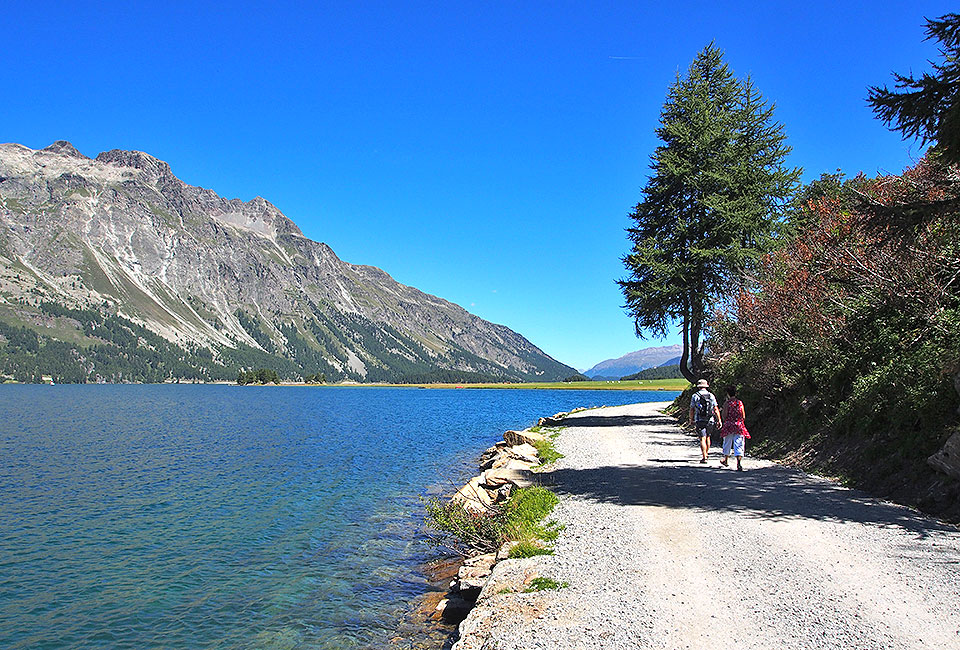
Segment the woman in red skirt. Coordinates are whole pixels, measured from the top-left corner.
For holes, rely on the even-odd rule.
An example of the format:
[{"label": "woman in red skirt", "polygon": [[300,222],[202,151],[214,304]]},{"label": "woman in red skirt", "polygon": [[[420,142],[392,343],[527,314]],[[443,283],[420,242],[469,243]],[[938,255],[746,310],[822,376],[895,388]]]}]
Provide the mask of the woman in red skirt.
[{"label": "woman in red skirt", "polygon": [[742,464],[742,458],[744,454],[745,441],[750,435],[745,425],[745,413],[743,403],[736,396],[738,389],[734,386],[729,386],[726,390],[727,396],[723,409],[722,419],[723,423],[720,432],[723,437],[723,457],[720,463],[724,466],[728,466],[728,459],[731,454],[735,456],[737,462],[736,471],[743,471]]}]

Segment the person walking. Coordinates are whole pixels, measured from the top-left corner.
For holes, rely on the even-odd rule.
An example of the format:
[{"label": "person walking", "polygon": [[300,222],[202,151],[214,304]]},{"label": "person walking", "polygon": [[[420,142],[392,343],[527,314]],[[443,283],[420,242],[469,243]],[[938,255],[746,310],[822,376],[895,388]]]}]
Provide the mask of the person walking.
[{"label": "person walking", "polygon": [[751,437],[745,425],[745,411],[742,401],[737,398],[737,387],[730,385],[726,390],[727,395],[723,409],[723,422],[720,432],[723,437],[722,457],[721,464],[727,467],[729,457],[732,453],[737,462],[736,471],[743,471],[742,463],[745,447],[745,439]]},{"label": "person walking", "polygon": [[711,428],[715,426],[719,427],[723,424],[716,397],[708,390],[709,385],[706,379],[699,379],[696,385],[698,391],[691,396],[689,419],[694,424],[699,436],[702,456],[700,463],[705,465],[710,447],[710,440]]}]

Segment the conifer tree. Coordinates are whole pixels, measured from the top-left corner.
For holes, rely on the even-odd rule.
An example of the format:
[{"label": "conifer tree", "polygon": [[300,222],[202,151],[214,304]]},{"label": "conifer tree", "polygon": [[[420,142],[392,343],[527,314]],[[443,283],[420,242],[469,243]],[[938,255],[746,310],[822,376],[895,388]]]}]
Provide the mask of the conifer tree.
[{"label": "conifer tree", "polygon": [[896,91],[874,86],[869,88],[868,101],[879,118],[892,129],[900,131],[905,138],[919,138],[923,143],[932,142],[944,161],[949,164],[960,164],[960,14],[947,14],[935,20],[927,20],[926,27],[927,40],[936,38],[941,44],[942,63],[932,63],[933,74],[925,72],[918,78],[894,73]]},{"label": "conifer tree", "polygon": [[697,55],[684,79],[679,76],[668,92],[657,133],[662,142],[651,159],[652,174],[630,216],[634,223],[627,231],[634,248],[623,260],[630,277],[619,281],[628,312],[634,319],[637,336],[665,336],[675,322],[681,327],[683,346],[680,369],[691,383],[702,375],[704,326],[707,314],[733,276],[768,249],[774,238],[785,204],[797,185],[800,169],[785,169],[783,163],[789,152],[782,125],[773,120],[773,105],[767,105],[750,80],[738,81],[723,60],[723,52],[712,43]]}]

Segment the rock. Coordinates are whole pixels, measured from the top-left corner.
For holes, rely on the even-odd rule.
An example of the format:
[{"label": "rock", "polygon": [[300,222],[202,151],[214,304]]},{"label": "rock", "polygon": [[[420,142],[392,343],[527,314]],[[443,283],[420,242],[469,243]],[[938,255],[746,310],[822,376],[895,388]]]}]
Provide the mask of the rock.
[{"label": "rock", "polygon": [[952,477],[952,478],[960,480],[960,432],[956,432],[950,437],[939,451],[932,455],[927,459],[927,463],[935,469]]},{"label": "rock", "polygon": [[538,425],[542,427],[551,427],[560,426],[564,418],[571,413],[577,412],[585,409],[579,408],[581,409],[575,409],[569,413],[567,412],[561,412],[549,417],[543,417],[538,420]]},{"label": "rock", "polygon": [[494,446],[486,450],[480,457],[480,470],[483,471],[492,467],[500,459],[508,455],[506,450],[510,447],[505,441],[500,441]]},{"label": "rock", "polygon": [[488,470],[484,473],[483,478],[484,484],[493,488],[498,488],[507,485],[512,485],[518,487],[528,487],[534,484],[535,480],[535,475],[530,469],[529,464],[513,459],[511,459],[505,466]]},{"label": "rock", "polygon": [[472,479],[455,494],[450,501],[461,503],[466,510],[477,513],[487,512],[494,501],[494,496],[486,489],[482,485],[482,477],[478,476]]},{"label": "rock", "polygon": [[537,450],[532,445],[526,444],[517,445],[509,447],[505,450],[509,457],[515,459],[535,464],[539,464],[539,456]]},{"label": "rock", "polygon": [[522,592],[531,581],[539,575],[536,558],[525,558],[521,559],[508,559],[498,562],[480,593],[478,603],[505,592]]},{"label": "rock", "polygon": [[497,555],[494,553],[488,553],[470,557],[463,560],[461,567],[484,567],[489,571],[493,567],[497,560]]},{"label": "rock", "polygon": [[473,607],[472,603],[458,596],[451,596],[441,600],[436,607],[436,611],[446,620],[452,622],[458,622],[463,620]]},{"label": "rock", "polygon": [[510,446],[516,446],[526,444],[533,446],[539,442],[545,442],[548,440],[546,436],[526,430],[522,431],[517,431],[509,430],[504,433],[504,441]]},{"label": "rock", "polygon": [[488,566],[469,567],[463,566],[458,575],[458,587],[460,591],[474,591],[478,594],[485,584],[492,570],[492,564]]}]

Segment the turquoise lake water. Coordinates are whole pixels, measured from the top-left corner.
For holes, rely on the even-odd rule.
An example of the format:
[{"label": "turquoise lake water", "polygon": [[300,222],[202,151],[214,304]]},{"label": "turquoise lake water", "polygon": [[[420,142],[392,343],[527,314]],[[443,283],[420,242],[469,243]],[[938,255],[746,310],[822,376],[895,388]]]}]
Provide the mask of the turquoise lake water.
[{"label": "turquoise lake water", "polygon": [[503,430],[531,426],[538,417],[577,407],[671,400],[677,393],[635,391],[453,390],[390,388],[299,388],[180,385],[144,386],[0,386],[0,649],[171,648],[384,648],[410,602],[429,588],[418,567],[439,553],[423,540],[421,499],[473,476],[478,453],[501,438]]}]

